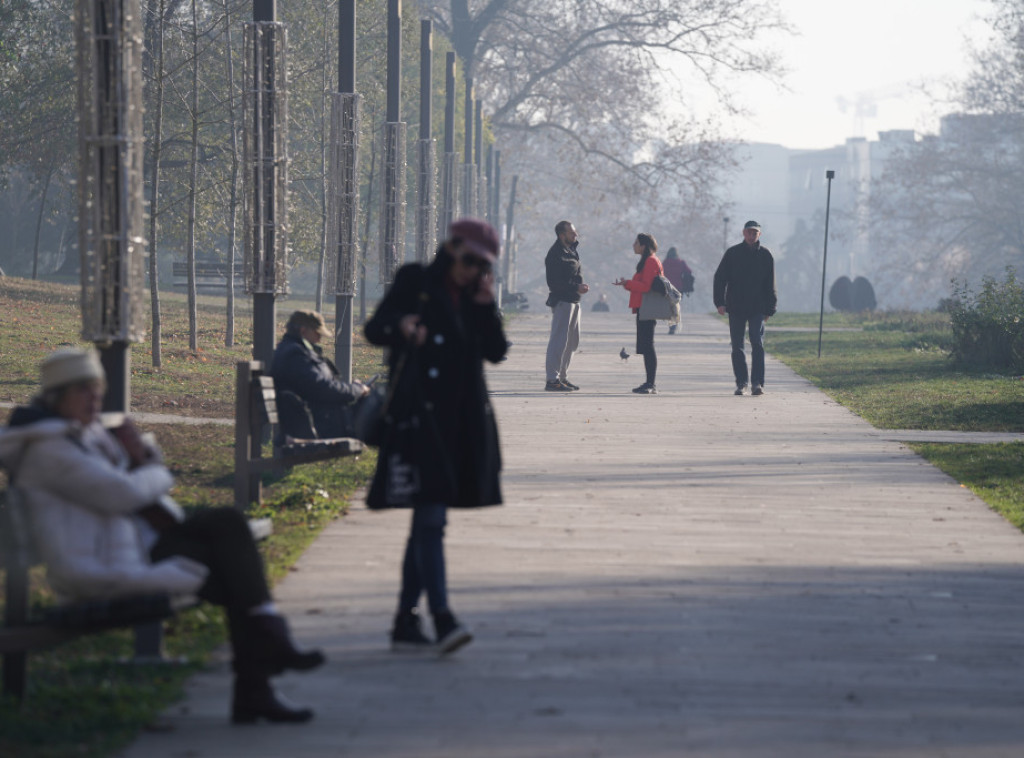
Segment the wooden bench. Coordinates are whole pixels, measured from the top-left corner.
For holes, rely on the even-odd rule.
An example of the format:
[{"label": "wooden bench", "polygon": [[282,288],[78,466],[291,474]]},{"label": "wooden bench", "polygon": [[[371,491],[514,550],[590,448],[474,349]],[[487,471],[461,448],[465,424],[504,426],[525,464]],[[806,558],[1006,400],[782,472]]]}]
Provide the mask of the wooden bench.
[{"label": "wooden bench", "polygon": [[[218,290],[222,291],[226,290],[228,274],[228,263],[215,261],[195,261],[196,289]],[[173,276],[185,281],[175,281],[173,286],[181,288],[187,287],[188,267],[185,261],[177,261],[172,263],[172,270]],[[244,288],[244,270],[241,262],[235,262],[234,271],[235,289]]]},{"label": "wooden bench", "polygon": [[266,373],[263,363],[259,361],[240,361],[236,367],[235,462],[235,507],[241,510],[247,509],[251,503],[261,504],[262,494],[261,474],[268,471],[280,472],[299,464],[357,455],[363,451],[364,445],[360,440],[352,438],[340,438],[290,441],[283,445],[273,445],[273,457],[263,458],[263,448],[268,435],[264,435],[277,421],[276,394],[272,377]]},{"label": "wooden bench", "polygon": [[[3,694],[23,700],[27,682],[27,658],[29,652],[49,648],[85,635],[126,627],[135,627],[135,660],[151,661],[162,659],[162,621],[179,611],[197,604],[199,599],[192,597],[175,597],[165,593],[142,594],[115,598],[72,602],[51,606],[33,614],[30,609],[29,571],[42,563],[32,537],[29,515],[17,486],[9,486],[0,496],[0,567],[6,572],[4,624],[0,631],[0,651],[3,661]],[[256,519],[249,522],[254,539],[265,539],[273,532],[271,519]]]}]

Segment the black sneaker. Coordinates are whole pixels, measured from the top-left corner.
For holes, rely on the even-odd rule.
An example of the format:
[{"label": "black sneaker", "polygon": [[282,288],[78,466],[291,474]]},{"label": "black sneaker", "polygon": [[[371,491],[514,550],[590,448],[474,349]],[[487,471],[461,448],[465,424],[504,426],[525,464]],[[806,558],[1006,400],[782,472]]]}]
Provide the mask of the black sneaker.
[{"label": "black sneaker", "polygon": [[571,382],[566,379],[560,380],[560,383],[567,387],[573,391],[579,391],[580,387]]},{"label": "black sneaker", "polygon": [[655,386],[649,383],[645,382],[639,386],[632,389],[632,392],[638,394],[657,394]]},{"label": "black sneaker", "polygon": [[434,616],[434,622],[437,639],[436,650],[439,656],[444,656],[452,653],[472,641],[473,637],[467,628],[460,624],[452,614],[448,612]]},{"label": "black sneaker", "polygon": [[573,391],[572,389],[561,382],[561,381],[556,380],[546,382],[545,387],[545,391],[556,392],[569,392]]},{"label": "black sneaker", "polygon": [[391,649],[395,652],[422,652],[434,650],[434,643],[422,632],[419,615],[414,611],[406,611],[396,614],[391,634]]},{"label": "black sneaker", "polygon": [[744,393],[746,386],[747,385],[737,385],[734,395],[738,396],[742,396]]},{"label": "black sneaker", "polygon": [[764,395],[764,390],[762,385],[754,385],[751,393],[753,396],[757,396]]}]

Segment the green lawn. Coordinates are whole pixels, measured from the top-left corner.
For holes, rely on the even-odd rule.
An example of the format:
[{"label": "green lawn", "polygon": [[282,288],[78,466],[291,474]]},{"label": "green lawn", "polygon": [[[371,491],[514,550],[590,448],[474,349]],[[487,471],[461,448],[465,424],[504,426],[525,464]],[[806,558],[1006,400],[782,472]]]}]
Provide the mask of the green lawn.
[{"label": "green lawn", "polygon": [[[869,315],[827,314],[826,326],[862,329],[858,331],[825,332],[820,360],[817,356],[817,332],[787,332],[784,328],[818,326],[817,314],[780,314],[769,321],[766,350],[878,428],[1010,432],[1024,432],[1024,376],[993,374],[952,363],[948,350],[952,334],[945,314],[878,313]],[[911,448],[966,486],[1018,527],[1024,529],[1024,443],[1004,444],[916,444]]]},{"label": "green lawn", "polygon": [[[0,757],[37,758],[109,756],[128,742],[167,706],[180,698],[184,682],[225,638],[220,609],[203,605],[167,623],[166,648],[170,656],[186,656],[188,663],[178,666],[135,666],[116,662],[131,655],[132,635],[129,629],[91,636],[47,652],[30,655],[28,696],[20,709],[10,702],[0,703]],[[236,347],[223,348],[225,315],[224,303],[213,297],[200,298],[200,351],[190,352],[184,298],[176,293],[163,296],[164,364],[160,371],[153,370],[148,342],[132,347],[133,409],[205,417],[231,417],[234,411],[234,363],[251,357],[251,319],[246,298],[239,298]],[[344,514],[353,490],[365,483],[373,469],[376,454],[369,453],[358,458],[299,466],[283,477],[264,477],[264,507],[253,516],[273,516],[274,535],[261,545],[270,577],[278,580],[327,523]],[[38,362],[59,344],[79,344],[78,288],[0,277],[0,401],[26,402],[36,390]],[[175,497],[188,508],[233,503],[233,428],[224,426],[154,425],[143,428],[156,434],[176,479]],[[380,352],[356,337],[354,374],[361,377],[379,370]],[[40,605],[53,599],[40,572],[33,575],[33,602]],[[278,305],[279,328],[293,308],[312,305],[292,300]],[[6,421],[7,411],[0,410],[0,420]]]}]

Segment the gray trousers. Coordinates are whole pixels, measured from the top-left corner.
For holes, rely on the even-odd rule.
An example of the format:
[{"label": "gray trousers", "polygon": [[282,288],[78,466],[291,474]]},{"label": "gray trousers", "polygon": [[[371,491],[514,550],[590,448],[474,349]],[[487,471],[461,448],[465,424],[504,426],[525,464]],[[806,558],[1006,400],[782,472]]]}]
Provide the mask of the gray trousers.
[{"label": "gray trousers", "polygon": [[558,302],[552,309],[552,321],[550,337],[546,355],[546,378],[548,382],[567,379],[567,370],[573,354],[579,345],[580,327],[580,305],[576,303]]}]

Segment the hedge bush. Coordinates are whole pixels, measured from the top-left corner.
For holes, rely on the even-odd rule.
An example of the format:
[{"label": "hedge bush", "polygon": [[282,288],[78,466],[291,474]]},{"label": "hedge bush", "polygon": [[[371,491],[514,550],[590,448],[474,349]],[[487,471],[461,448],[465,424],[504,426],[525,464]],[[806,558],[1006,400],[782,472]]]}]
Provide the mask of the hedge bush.
[{"label": "hedge bush", "polygon": [[1014,267],[1007,267],[1005,280],[1000,281],[993,277],[985,277],[979,291],[972,290],[964,283],[953,282],[953,296],[950,308],[953,332],[953,357],[957,362],[974,367],[986,367],[1024,372],[1024,286],[1018,281]]}]

